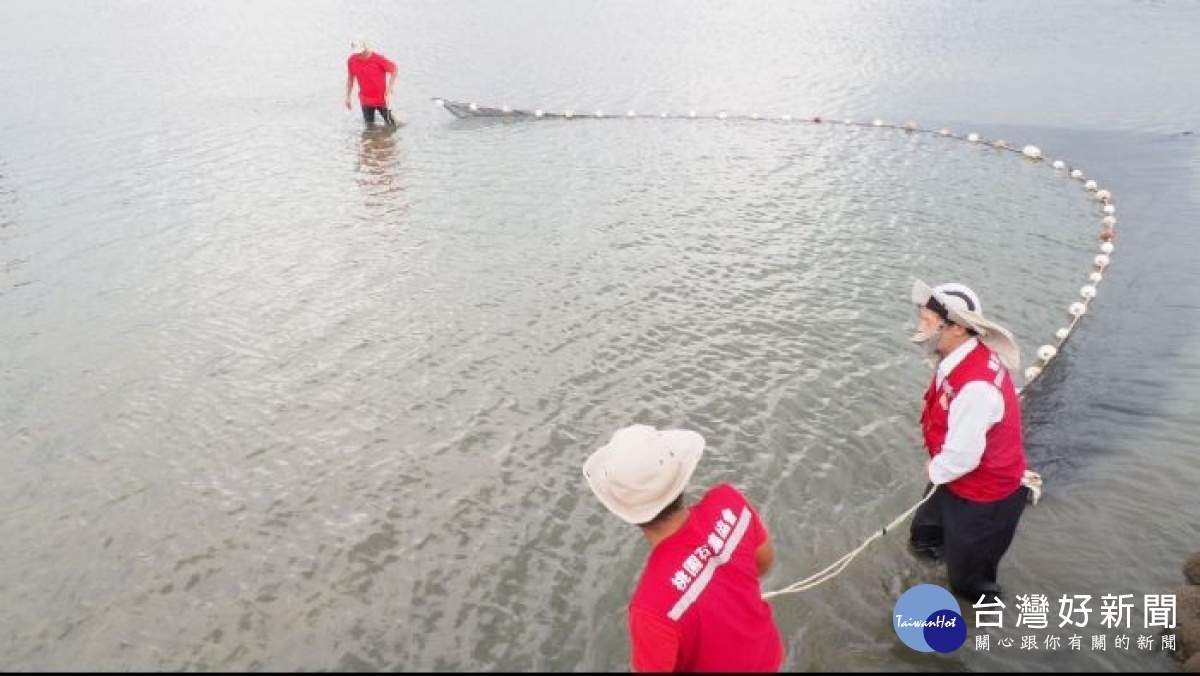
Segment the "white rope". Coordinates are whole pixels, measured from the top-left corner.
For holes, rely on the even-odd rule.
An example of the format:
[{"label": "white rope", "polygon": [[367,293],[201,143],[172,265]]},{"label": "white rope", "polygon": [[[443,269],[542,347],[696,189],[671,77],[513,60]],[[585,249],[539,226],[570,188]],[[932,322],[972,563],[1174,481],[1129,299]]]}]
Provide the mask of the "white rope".
[{"label": "white rope", "polygon": [[855,549],[845,555],[823,570],[809,577],[794,583],[780,590],[764,593],[761,598],[766,599],[781,595],[806,591],[834,577],[844,570],[848,564],[872,542],[900,524],[935,494],[939,487],[935,485],[925,497],[871,536]]}]

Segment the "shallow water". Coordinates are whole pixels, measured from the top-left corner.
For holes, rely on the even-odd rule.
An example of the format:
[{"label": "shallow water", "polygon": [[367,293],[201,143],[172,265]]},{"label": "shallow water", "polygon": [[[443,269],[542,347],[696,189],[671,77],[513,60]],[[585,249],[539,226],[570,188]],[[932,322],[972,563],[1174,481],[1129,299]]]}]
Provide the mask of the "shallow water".
[{"label": "shallow water", "polygon": [[[1197,306],[1197,147],[1196,92],[1187,88],[1200,12],[1182,5],[1073,2],[962,8],[958,3],[770,3],[750,9],[714,3],[557,3],[282,5],[275,3],[11,2],[0,5],[0,341],[0,438],[4,438],[0,650],[12,669],[625,670],[629,659],[623,612],[645,545],[587,494],[579,465],[616,428],[634,421],[699,429],[710,442],[696,484],[733,481],[761,507],[780,554],[765,587],[775,590],[825,567],[917,500],[922,457],[914,418],[928,373],[908,343],[910,280],[964,280],[1020,339],[1026,360],[1061,327],[1096,254],[1099,210],[1076,181],[1011,153],[900,130],[725,120],[458,121],[428,102],[433,95],[542,109],[732,112],[908,121],[1030,144],[1082,168],[1117,196],[1119,246],[1091,311],[1024,405],[1030,461],[1046,476],[1046,499],[1028,511],[1000,574],[1009,593],[1153,594],[1179,583],[1183,555],[1200,547],[1196,513]],[[918,655],[897,641],[888,619],[900,592],[945,574],[906,555],[901,534],[888,534],[830,583],[774,602],[792,670],[1167,670],[1160,651],[961,651],[949,656]],[[364,26],[402,69],[399,132],[362,132],[358,114],[340,109],[345,43]],[[69,105],[48,105],[43,92],[69,92]],[[58,59],[39,51],[52,37]]]}]

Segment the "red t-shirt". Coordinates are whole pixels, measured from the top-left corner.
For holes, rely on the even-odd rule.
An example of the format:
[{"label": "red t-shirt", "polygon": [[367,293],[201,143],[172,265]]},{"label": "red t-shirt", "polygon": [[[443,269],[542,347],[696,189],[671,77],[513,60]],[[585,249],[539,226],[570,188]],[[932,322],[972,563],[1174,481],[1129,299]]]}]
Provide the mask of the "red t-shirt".
[{"label": "red t-shirt", "polygon": [[726,483],[713,488],[692,508],[685,524],[675,533],[658,543],[652,550],[629,607],[633,671],[721,672],[778,671],[783,659],[783,644],[769,604],[762,599],[757,568],[756,550],[769,536],[760,518],[741,493]]},{"label": "red t-shirt", "polygon": [[359,98],[361,106],[378,107],[386,106],[386,74],[396,71],[396,65],[381,54],[371,52],[368,56],[364,57],[354,54],[349,57],[347,63],[349,74],[356,78],[359,88]]}]

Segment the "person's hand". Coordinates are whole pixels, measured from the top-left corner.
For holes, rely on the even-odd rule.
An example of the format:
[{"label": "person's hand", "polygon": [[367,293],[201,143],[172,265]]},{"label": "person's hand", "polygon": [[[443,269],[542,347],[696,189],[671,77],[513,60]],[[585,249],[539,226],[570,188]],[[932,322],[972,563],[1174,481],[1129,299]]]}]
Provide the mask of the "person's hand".
[{"label": "person's hand", "polygon": [[932,459],[933,458],[927,458],[924,463],[922,475],[923,479],[927,482],[931,482],[930,477],[929,469]]},{"label": "person's hand", "polygon": [[348,110],[351,109],[351,102],[349,97],[346,97],[344,101],[345,108]]}]

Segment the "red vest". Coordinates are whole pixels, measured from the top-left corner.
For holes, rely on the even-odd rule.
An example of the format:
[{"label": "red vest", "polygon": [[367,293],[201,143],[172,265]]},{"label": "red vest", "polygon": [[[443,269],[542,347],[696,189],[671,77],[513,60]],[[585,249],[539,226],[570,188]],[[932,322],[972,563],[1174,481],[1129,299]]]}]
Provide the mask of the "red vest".
[{"label": "red vest", "polygon": [[937,369],[925,397],[925,404],[921,419],[924,440],[931,457],[936,457],[941,451],[947,435],[950,403],[966,384],[975,381],[985,381],[997,387],[1003,396],[1004,412],[1002,419],[990,428],[986,436],[986,445],[979,465],[973,470],[946,485],[952,493],[970,501],[988,503],[1008,497],[1019,488],[1026,468],[1019,401],[1010,374],[997,358],[980,342],[951,372],[939,388]]}]

